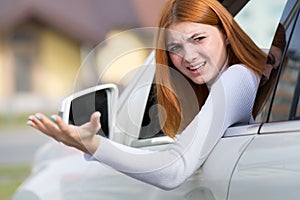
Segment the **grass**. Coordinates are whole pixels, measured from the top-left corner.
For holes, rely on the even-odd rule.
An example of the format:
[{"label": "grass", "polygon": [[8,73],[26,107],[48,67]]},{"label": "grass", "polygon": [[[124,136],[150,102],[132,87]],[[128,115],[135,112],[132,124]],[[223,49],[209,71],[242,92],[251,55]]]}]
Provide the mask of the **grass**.
[{"label": "grass", "polygon": [[[4,113],[0,113],[0,127],[10,127],[21,126],[25,126],[29,115],[34,113],[24,113],[14,114]],[[44,111],[43,113],[48,116],[50,116],[52,114],[58,112],[56,111]]]},{"label": "grass", "polygon": [[12,115],[6,114],[8,115],[0,114],[0,127],[6,126],[10,127],[8,126],[19,126],[23,125],[23,127],[26,123],[27,119],[29,115],[30,114],[24,114],[14,115],[10,114]]},{"label": "grass", "polygon": [[13,195],[17,189],[20,185],[30,173],[30,166],[1,166],[0,169],[0,194],[1,200],[11,200]]}]

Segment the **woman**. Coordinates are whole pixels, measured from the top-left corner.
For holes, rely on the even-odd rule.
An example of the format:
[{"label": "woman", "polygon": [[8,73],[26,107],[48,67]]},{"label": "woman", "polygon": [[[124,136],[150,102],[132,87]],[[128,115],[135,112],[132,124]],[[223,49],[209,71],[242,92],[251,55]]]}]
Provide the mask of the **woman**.
[{"label": "woman", "polygon": [[[46,134],[67,145],[77,148],[100,162],[107,164],[128,175],[142,181],[164,189],[172,189],[177,187],[181,184],[201,166],[215,145],[228,127],[235,123],[244,122],[249,122],[256,92],[266,56],[240,28],[224,7],[217,0],[170,0],[166,4],[160,17],[156,56],[157,67],[156,80],[158,84],[156,89],[158,102],[164,107],[167,115],[161,114],[160,118],[164,132],[175,139],[174,143],[160,151],[152,151],[128,147],[114,142],[95,134],[101,126],[99,122],[100,113],[96,112],[91,116],[90,122],[78,127],[66,125],[59,116],[53,115],[51,120],[41,113],[29,116],[28,124]],[[182,101],[192,103],[187,101],[190,97],[185,95],[185,88],[181,87],[182,80],[175,77],[173,71],[179,72],[189,81],[198,99],[197,111],[190,116],[190,111],[185,112],[180,106]]]}]

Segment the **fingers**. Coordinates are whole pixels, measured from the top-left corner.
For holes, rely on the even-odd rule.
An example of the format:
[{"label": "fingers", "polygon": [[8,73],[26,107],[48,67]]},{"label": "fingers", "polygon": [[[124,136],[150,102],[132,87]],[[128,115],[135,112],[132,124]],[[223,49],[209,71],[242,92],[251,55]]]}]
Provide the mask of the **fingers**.
[{"label": "fingers", "polygon": [[57,115],[53,115],[49,118],[42,114],[38,113],[34,115],[30,115],[28,119],[27,124],[37,129],[47,135],[58,141],[70,146],[74,147],[84,152],[89,153],[89,149],[95,150],[99,143],[99,139],[96,137],[94,137],[96,133],[101,127],[99,117],[100,119],[100,112],[96,112],[91,115],[89,122],[84,124],[81,126],[76,126],[70,125],[65,123],[61,117]]},{"label": "fingers", "polygon": [[101,113],[99,112],[95,112],[91,115],[90,119],[90,123],[91,121],[92,126],[96,132],[97,131],[99,130],[101,126],[100,123],[100,119]]},{"label": "fingers", "polygon": [[59,131],[58,126],[54,123],[47,117],[41,113],[37,113],[34,115],[30,115],[28,118],[27,125],[29,125],[35,128],[49,136],[54,137],[52,138],[56,139],[56,135],[57,135]]},{"label": "fingers", "polygon": [[46,130],[45,126],[43,125],[42,121],[41,121],[44,116],[39,113],[38,113],[34,115],[30,115],[28,118],[28,120],[27,124],[30,125],[35,128],[43,132],[47,131]]},{"label": "fingers", "polygon": [[100,114],[101,116],[100,112],[95,112],[90,116],[90,120],[89,122],[82,125],[81,128],[88,130],[91,133],[96,134],[99,130],[101,128],[100,119]]},{"label": "fingers", "polygon": [[68,126],[59,115],[53,115],[52,114],[51,119],[59,128],[62,132],[67,132],[69,128]]}]

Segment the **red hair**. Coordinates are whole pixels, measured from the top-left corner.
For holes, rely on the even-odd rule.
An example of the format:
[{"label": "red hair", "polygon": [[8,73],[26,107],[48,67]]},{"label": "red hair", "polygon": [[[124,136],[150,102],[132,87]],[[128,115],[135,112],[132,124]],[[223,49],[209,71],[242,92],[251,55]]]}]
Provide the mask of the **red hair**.
[{"label": "red hair", "polygon": [[186,101],[187,97],[184,89],[179,89],[181,82],[171,76],[171,69],[175,69],[170,59],[165,47],[165,32],[164,30],[174,23],[183,22],[192,22],[206,24],[218,27],[227,37],[229,44],[227,49],[228,57],[228,66],[235,64],[242,63],[260,75],[262,74],[262,70],[266,60],[266,55],[249,37],[239,26],[228,11],[216,0],[169,0],[165,5],[162,11],[158,25],[159,29],[157,37],[156,64],[157,62],[156,77],[157,87],[156,87],[158,103],[162,105],[165,110],[165,114],[160,113],[160,119],[163,131],[171,137],[175,137],[176,134],[181,132],[190,122],[199,111],[207,98],[208,94],[208,90],[205,84],[198,85],[189,80],[188,80],[197,98],[197,108],[193,110],[185,110],[181,105],[182,101]]}]

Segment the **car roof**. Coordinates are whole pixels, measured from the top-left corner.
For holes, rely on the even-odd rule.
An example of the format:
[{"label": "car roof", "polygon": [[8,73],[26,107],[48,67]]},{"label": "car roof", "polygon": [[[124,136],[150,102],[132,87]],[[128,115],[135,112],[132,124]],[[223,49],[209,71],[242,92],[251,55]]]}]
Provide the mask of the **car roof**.
[{"label": "car roof", "polygon": [[220,4],[221,2],[223,6],[234,16],[250,1],[248,0],[219,0]]}]

